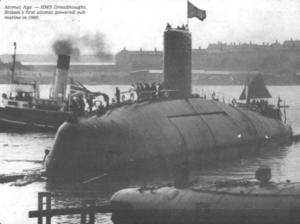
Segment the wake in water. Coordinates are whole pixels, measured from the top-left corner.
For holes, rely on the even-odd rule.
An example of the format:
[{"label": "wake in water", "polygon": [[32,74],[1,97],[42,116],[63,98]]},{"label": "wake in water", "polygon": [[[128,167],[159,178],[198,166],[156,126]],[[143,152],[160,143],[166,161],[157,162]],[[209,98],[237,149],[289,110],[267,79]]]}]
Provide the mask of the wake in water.
[{"label": "wake in water", "polygon": [[[46,180],[44,167],[41,166],[40,168],[26,169],[19,173],[15,173],[5,174],[0,175],[0,183],[2,184],[7,183],[11,183],[11,186],[25,186],[34,182],[45,182]],[[43,163],[40,161],[33,161],[37,163]],[[14,160],[10,161],[13,162],[17,162]]]}]

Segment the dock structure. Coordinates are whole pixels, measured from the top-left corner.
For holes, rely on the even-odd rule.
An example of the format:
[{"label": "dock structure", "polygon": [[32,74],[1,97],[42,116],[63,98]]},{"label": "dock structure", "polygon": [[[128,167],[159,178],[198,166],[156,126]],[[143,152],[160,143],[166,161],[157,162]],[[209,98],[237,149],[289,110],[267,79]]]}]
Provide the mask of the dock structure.
[{"label": "dock structure", "polygon": [[[29,218],[38,218],[37,223],[40,224],[51,224],[51,219],[53,216],[70,215],[81,215],[81,224],[95,224],[95,214],[100,213],[112,213],[112,208],[110,203],[105,203],[96,206],[95,200],[82,200],[81,207],[61,208],[51,209],[51,201],[52,197],[51,192],[38,192],[38,210],[34,211],[29,211]],[[46,222],[43,221],[46,220]]]}]

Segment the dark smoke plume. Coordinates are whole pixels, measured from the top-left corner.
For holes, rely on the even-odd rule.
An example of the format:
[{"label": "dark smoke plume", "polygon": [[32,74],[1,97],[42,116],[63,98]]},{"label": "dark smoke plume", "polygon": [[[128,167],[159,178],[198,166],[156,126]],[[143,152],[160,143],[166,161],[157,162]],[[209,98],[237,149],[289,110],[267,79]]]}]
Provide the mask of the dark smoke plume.
[{"label": "dark smoke plume", "polygon": [[57,40],[53,43],[52,47],[56,55],[61,55],[59,54],[66,55],[71,55],[74,49],[73,48],[73,44],[71,39],[60,39],[62,40]]},{"label": "dark smoke plume", "polygon": [[54,42],[52,47],[56,55],[63,54],[70,55],[74,57],[79,57],[82,49],[83,52],[87,52],[94,55],[100,59],[102,61],[110,61],[114,58],[111,52],[103,34],[101,33],[97,33],[93,35],[89,34],[87,34],[80,37],[73,36],[69,36],[61,38],[60,38]]},{"label": "dark smoke plume", "polygon": [[88,34],[81,37],[80,40],[83,46],[87,48],[91,51],[99,58],[103,61],[111,61],[113,58],[113,56],[109,49],[109,47],[107,43],[106,42],[104,35],[101,33],[97,33],[93,35],[90,35]]}]

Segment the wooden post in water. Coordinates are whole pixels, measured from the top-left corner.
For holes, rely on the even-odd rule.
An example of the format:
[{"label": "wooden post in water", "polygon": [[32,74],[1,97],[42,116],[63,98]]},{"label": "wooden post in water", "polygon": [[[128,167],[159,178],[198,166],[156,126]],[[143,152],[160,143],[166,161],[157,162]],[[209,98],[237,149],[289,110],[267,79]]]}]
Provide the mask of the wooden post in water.
[{"label": "wooden post in water", "polygon": [[[94,224],[95,222],[95,208],[94,210],[95,205],[95,201],[93,200],[83,200],[82,203],[82,207],[81,205],[82,210],[81,217],[81,224]],[[88,210],[90,212],[87,212],[87,208]],[[88,221],[87,219],[88,216]]]},{"label": "wooden post in water", "polygon": [[[47,211],[51,210],[51,193],[49,192],[39,192],[38,195],[38,211],[49,210]],[[51,216],[49,215],[47,216],[46,217],[46,224],[51,224]],[[39,216],[38,219],[38,224],[43,224],[43,216]],[[45,204],[46,206],[46,208],[44,210],[43,208]],[[45,202],[44,200],[45,198]]]},{"label": "wooden post in water", "polygon": [[113,212],[111,204],[107,202],[96,206],[96,201],[94,200],[88,200],[82,201],[82,206],[80,207],[62,208],[51,209],[51,193],[49,192],[39,192],[38,195],[38,210],[36,211],[29,211],[29,218],[38,218],[38,224],[43,224],[43,218],[46,217],[46,224],[51,224],[51,217],[53,216],[68,215],[74,215],[78,214],[81,215],[81,224],[94,224],[95,222],[95,214],[98,213],[111,213]]}]

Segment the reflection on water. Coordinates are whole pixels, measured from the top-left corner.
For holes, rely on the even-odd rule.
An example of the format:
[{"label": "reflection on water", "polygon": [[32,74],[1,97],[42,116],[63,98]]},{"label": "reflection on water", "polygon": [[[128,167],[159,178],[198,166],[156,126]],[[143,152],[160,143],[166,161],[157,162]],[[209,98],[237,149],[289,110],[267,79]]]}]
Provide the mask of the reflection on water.
[{"label": "reflection on water", "polygon": [[[96,198],[100,202],[108,199],[115,191],[124,187],[143,184],[145,180],[150,184],[157,184],[166,183],[172,181],[173,175],[173,171],[171,166],[163,166],[163,168],[157,166],[155,171],[152,167],[142,174],[138,173],[138,175],[133,172],[127,172],[120,175],[114,174],[110,174],[96,181],[92,181],[86,184],[78,183],[72,183],[48,184],[44,182],[37,182],[21,187],[11,186],[11,183],[4,184],[0,184],[0,206],[1,210],[0,215],[0,223],[37,223],[36,219],[28,219],[28,211],[37,209],[37,192],[44,191],[52,191],[54,196],[53,207],[79,206],[82,199]],[[241,148],[227,149],[225,154],[219,152],[214,155],[215,159],[209,160],[207,156],[199,155],[190,156],[193,160],[191,176],[200,180],[211,182],[217,179],[232,178],[253,178],[255,170],[260,166],[265,165],[272,167],[273,180],[279,180],[283,181],[287,179],[294,181],[300,181],[300,143],[293,143],[288,145],[276,142],[270,144],[254,145]],[[51,149],[55,134],[45,133],[0,133],[0,174],[19,173],[23,171],[28,171],[41,168],[42,165],[40,161],[43,159],[45,149]],[[294,132],[300,133],[300,103],[296,96],[300,96],[300,88],[296,86],[290,87],[277,86],[270,88],[270,92],[275,98],[280,95],[281,98],[286,99],[287,103],[290,107],[287,112],[288,120],[293,126]],[[228,102],[234,97],[238,98],[243,86],[212,86],[204,87],[196,86],[193,91],[202,94],[202,90],[208,94],[215,91],[220,98]],[[52,218],[55,223],[79,223],[79,218],[74,216],[70,219],[66,216]],[[91,90],[106,92],[113,96],[114,86],[90,86]],[[110,216],[109,215],[98,215],[97,218],[98,223],[110,223]],[[47,97],[48,87],[43,89],[42,96]],[[221,162],[218,158],[227,156],[226,162]],[[126,89],[126,86],[122,86],[121,91]],[[4,88],[0,86],[0,92]],[[87,179],[91,178],[87,175]]]},{"label": "reflection on water", "polygon": [[[230,161],[220,162],[216,164],[211,164],[210,166],[200,170],[199,169],[195,171],[197,176],[207,176],[213,178],[246,178],[253,179],[255,170],[259,167],[264,166],[269,166],[272,170],[273,180],[282,181],[291,177],[281,168],[285,165],[285,161],[289,156],[291,147],[289,143],[281,142],[272,142],[271,144],[267,143],[260,145],[255,145],[248,147],[237,149],[241,152],[235,160],[233,156]],[[300,180],[300,176],[298,179]]]}]

